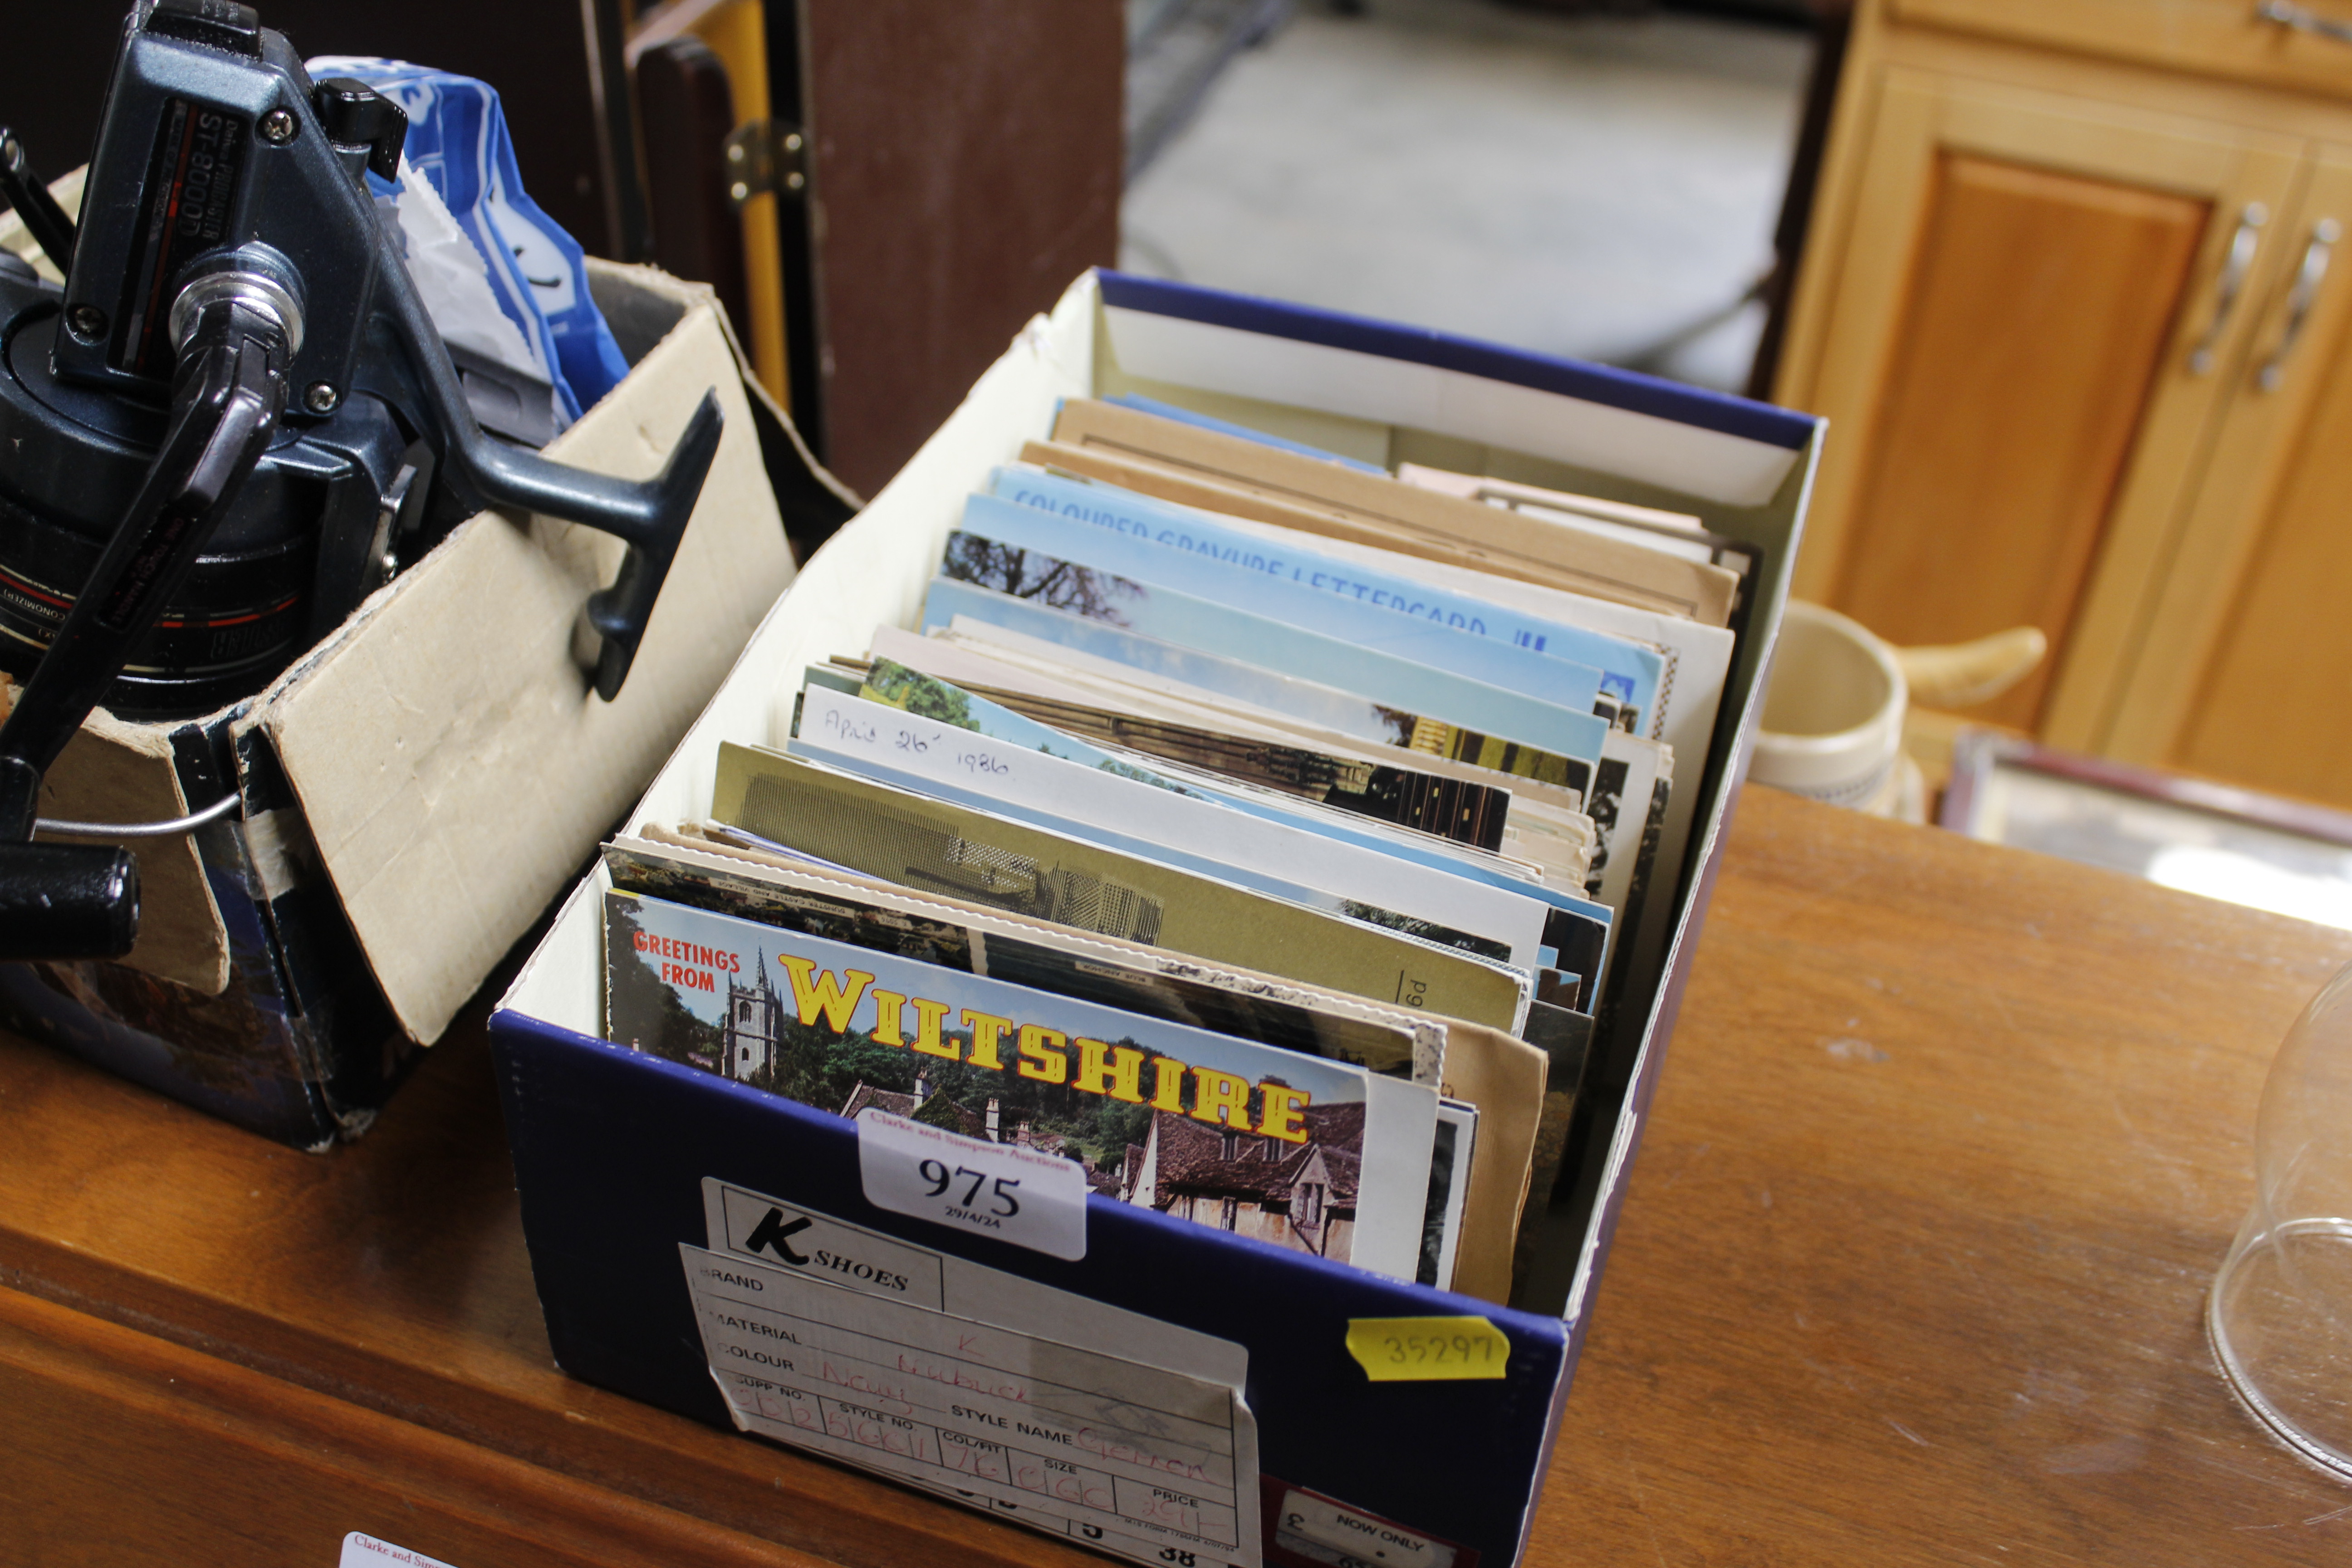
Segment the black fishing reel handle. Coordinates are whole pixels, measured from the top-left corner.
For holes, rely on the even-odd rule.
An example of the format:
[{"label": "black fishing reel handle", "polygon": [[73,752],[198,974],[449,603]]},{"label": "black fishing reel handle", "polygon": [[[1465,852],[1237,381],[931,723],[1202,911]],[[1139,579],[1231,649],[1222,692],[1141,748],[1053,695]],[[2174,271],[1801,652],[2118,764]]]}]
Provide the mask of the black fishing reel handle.
[{"label": "black fishing reel handle", "polygon": [[[322,90],[337,105],[373,92],[358,82],[333,81],[304,91],[289,48],[241,6],[226,7],[232,28],[201,5],[179,5],[132,28],[126,47],[164,49],[174,81],[194,73],[197,86],[175,89],[208,103],[276,102],[263,117],[278,124],[265,138],[273,172],[264,191],[276,228],[195,260],[169,283],[177,300],[218,268],[270,283],[310,315],[323,347],[312,350],[322,402],[305,404],[315,414],[331,410],[359,373],[360,340],[350,335],[354,320],[365,321],[365,339],[391,338],[385,371],[412,395],[404,399],[438,456],[443,480],[467,508],[517,507],[590,527],[622,539],[628,550],[614,584],[590,596],[586,616],[601,639],[593,686],[603,700],[614,700],[625,679],[717,451],[724,421],[714,389],[701,400],[659,476],[634,482],[577,469],[492,439],[479,427],[444,342],[356,166],[347,162],[363,151],[378,174],[396,166],[400,136],[380,133],[367,148],[345,147],[320,118]],[[147,206],[110,205],[94,243],[47,197],[14,137],[0,128],[0,185],[61,268],[77,256],[103,271],[131,265],[141,253],[125,224]],[[79,374],[103,379],[130,373],[69,336],[59,350],[73,354]],[[112,175],[122,184],[137,178],[119,156]],[[126,93],[126,53],[110,102]],[[103,139],[92,177],[103,176],[110,142]],[[68,317],[83,279],[68,277]],[[291,335],[298,355],[304,331],[298,319]],[[290,239],[289,226],[299,226],[303,244]],[[192,51],[188,39],[221,47]],[[170,37],[151,37],[161,18]],[[143,203],[161,199],[142,184]],[[259,178],[249,157],[245,179]]]},{"label": "black fishing reel handle", "polygon": [[28,231],[61,273],[70,268],[76,227],[30,165],[21,142],[8,127],[0,124],[0,196],[5,196]]},{"label": "black fishing reel handle", "polygon": [[715,387],[706,392],[657,477],[635,482],[573,468],[499,442],[484,434],[457,380],[457,372],[405,267],[394,256],[380,273],[380,297],[427,413],[445,438],[444,472],[447,483],[471,506],[512,506],[576,522],[624,540],[628,548],[613,584],[592,595],[586,606],[590,624],[602,638],[593,684],[600,698],[610,702],[621,690],[718,450],[725,422]]},{"label": "black fishing reel handle", "polygon": [[224,285],[185,314],[168,434],[128,512],[0,731],[0,960],[116,958],[129,952],[137,934],[139,885],[134,858],[117,846],[32,844],[41,780],[172,598],[267,449],[283,409],[289,343],[299,338],[299,315],[280,292]]}]

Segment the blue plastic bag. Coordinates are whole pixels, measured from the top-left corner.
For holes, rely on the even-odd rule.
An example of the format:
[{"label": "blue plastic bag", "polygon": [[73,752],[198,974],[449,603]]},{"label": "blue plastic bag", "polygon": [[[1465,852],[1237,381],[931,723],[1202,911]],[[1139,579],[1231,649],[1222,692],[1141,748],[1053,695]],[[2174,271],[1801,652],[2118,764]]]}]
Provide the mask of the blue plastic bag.
[{"label": "blue plastic bag", "polygon": [[525,194],[497,92],[480,80],[404,62],[357,57],[329,57],[306,63],[313,79],[342,75],[359,79],[400,104],[410,119],[404,160],[429,183],[485,259],[494,298],[528,341],[539,347],[568,423],[604,396],[625,375],[628,367],[590,293],[582,247]]}]

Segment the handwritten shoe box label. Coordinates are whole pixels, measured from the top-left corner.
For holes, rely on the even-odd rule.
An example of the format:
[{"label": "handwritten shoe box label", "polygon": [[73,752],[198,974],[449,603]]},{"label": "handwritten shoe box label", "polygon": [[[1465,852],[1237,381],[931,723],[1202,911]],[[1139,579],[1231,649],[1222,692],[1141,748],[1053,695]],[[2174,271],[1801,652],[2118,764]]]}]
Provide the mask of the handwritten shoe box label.
[{"label": "handwritten shoe box label", "polygon": [[[679,1247],[710,1371],[740,1429],[814,1450],[958,1499],[989,1512],[1145,1563],[1259,1567],[1255,1426],[1240,1390],[1247,1362],[1238,1347],[873,1233],[827,1215],[715,1181],[705,1181],[705,1208],[716,1248]],[[1053,1339],[1005,1325],[1052,1326]],[[848,1268],[819,1261],[819,1255],[856,1260]]]}]

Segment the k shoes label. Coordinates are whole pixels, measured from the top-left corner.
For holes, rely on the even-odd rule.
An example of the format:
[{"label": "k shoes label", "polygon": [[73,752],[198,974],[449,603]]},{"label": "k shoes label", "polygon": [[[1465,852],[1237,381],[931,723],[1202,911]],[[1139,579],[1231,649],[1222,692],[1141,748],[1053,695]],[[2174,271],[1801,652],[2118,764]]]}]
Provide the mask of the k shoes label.
[{"label": "k shoes label", "polygon": [[678,1248],[709,1368],[739,1428],[878,1471],[990,1513],[1158,1568],[1261,1568],[1255,1424],[1242,1394],[1248,1363],[1241,1347],[945,1254],[932,1253],[787,1202],[709,1179],[703,1184],[710,1247]]}]

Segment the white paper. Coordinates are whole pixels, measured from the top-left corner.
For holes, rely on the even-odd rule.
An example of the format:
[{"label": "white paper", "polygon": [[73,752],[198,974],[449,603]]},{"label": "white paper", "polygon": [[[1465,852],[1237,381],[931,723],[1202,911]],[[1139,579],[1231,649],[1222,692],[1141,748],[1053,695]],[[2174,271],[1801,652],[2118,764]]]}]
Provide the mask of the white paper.
[{"label": "white paper", "polygon": [[1294,1489],[1287,1491],[1278,1517],[1277,1542],[1284,1549],[1312,1560],[1358,1568],[1452,1568],[1457,1554],[1452,1545],[1417,1534],[1316,1495]]},{"label": "white paper", "polygon": [[1710,430],[1662,415],[1644,413],[1450,368],[1108,304],[1102,310],[1118,363],[1127,374],[1383,424],[1414,427],[1496,447],[1526,452],[1740,507],[1767,504],[1803,454],[1766,441]]},{"label": "white paper", "polygon": [[1144,716],[1382,765],[1395,765],[1507,790],[1514,815],[1528,805],[1580,818],[1582,799],[1579,791],[1516,775],[1497,785],[1492,772],[1422,752],[1401,760],[1390,747],[1320,731],[1261,710],[1156,699],[1142,687],[1123,682],[1111,686],[1067,679],[1021,658],[1003,646],[982,647],[948,635],[926,637],[888,626],[877,626],[870,640],[872,657],[893,661],[954,684],[990,687]]},{"label": "white paper", "polygon": [[[991,1513],[1156,1566],[1181,1560],[1259,1568],[1256,1429],[1243,1394],[1244,1348],[876,1234],[817,1212],[706,1178],[703,1189],[712,1249],[680,1245],[681,1258],[710,1369],[739,1427],[957,1498]],[[771,1237],[788,1228],[801,1264],[777,1261],[772,1240],[753,1253],[747,1244],[763,1226]]]},{"label": "white paper", "polygon": [[453,1568],[450,1564],[358,1531],[351,1531],[343,1540],[338,1568]]},{"label": "white paper", "polygon": [[805,692],[799,745],[824,758],[854,759],[893,775],[890,782],[935,786],[984,808],[1008,813],[1016,803],[1049,819],[1036,825],[1103,836],[1124,853],[1151,855],[1150,847],[1182,851],[1286,883],[1417,918],[1507,945],[1508,962],[1527,969],[1538,964],[1547,907],[1526,896],[1466,879],[1444,870],[1164,789],[812,684]]},{"label": "white paper", "polygon": [[[549,382],[552,375],[538,347],[499,306],[488,279],[487,265],[433,186],[403,157],[399,167],[401,189],[395,206],[410,272],[436,325],[446,341],[466,348],[495,363]],[[559,429],[567,421],[557,408]]]},{"label": "white paper", "polygon": [[858,1116],[860,1179],[867,1200],[877,1206],[1073,1261],[1085,1257],[1087,1183],[1077,1163],[1012,1144],[971,1138],[868,1107]]},{"label": "white paper", "polygon": [[[1635,939],[1637,958],[1643,963],[1665,942],[1678,900],[1673,896],[1699,804],[1698,781],[1706,766],[1738,639],[1727,629],[1654,611],[1602,601],[1449,563],[1423,562],[1415,566],[1432,581],[1657,648],[1666,658],[1651,735],[1671,747],[1690,771],[1671,797],[1653,874],[1667,896],[1651,900],[1637,931],[1612,931],[1612,942]],[[1316,536],[1313,547],[1342,558],[1377,563],[1384,554],[1374,547]],[[1219,521],[1270,539],[1295,540],[1295,531],[1219,514]]]}]

